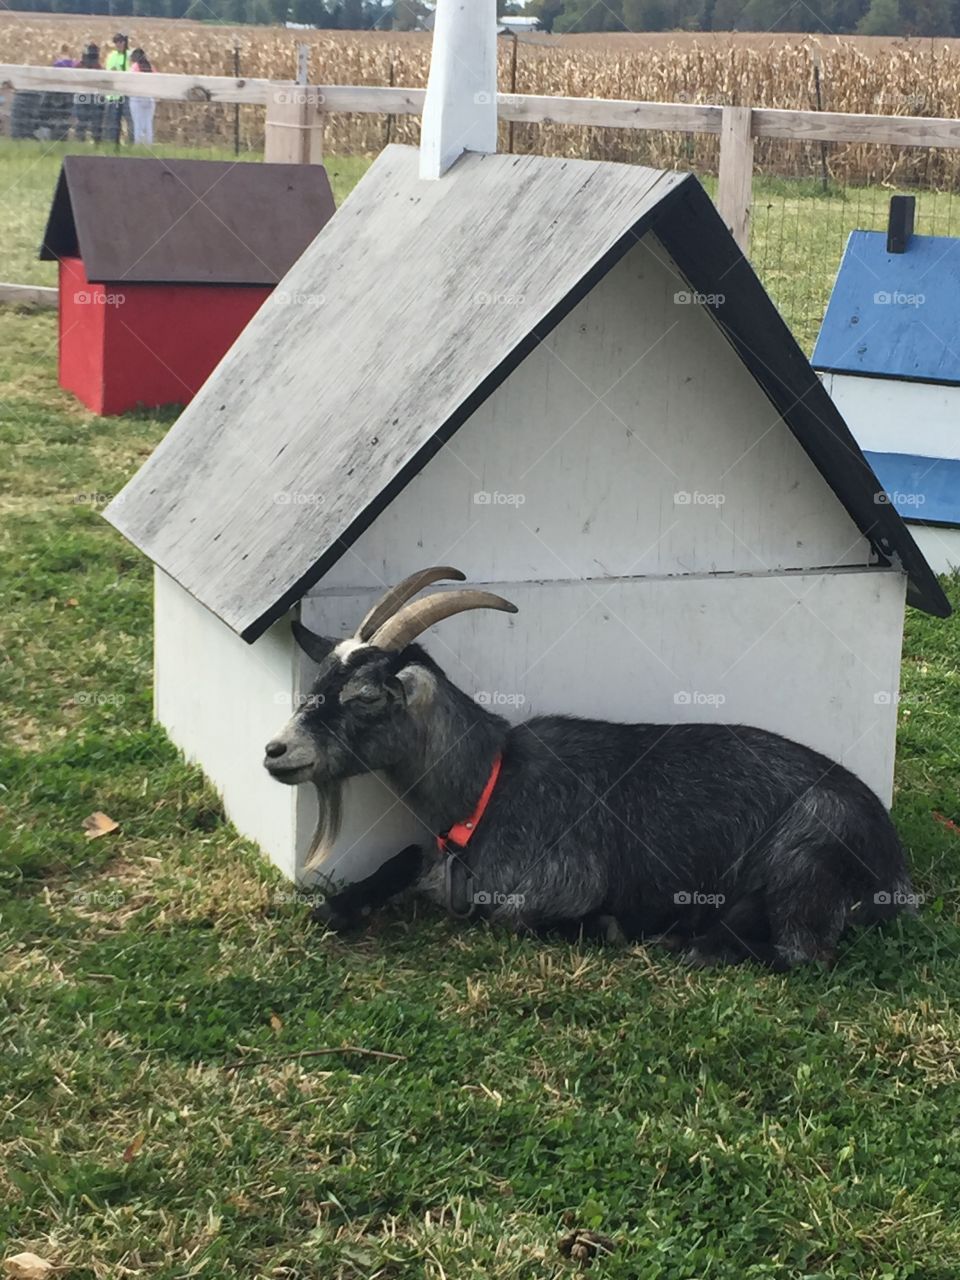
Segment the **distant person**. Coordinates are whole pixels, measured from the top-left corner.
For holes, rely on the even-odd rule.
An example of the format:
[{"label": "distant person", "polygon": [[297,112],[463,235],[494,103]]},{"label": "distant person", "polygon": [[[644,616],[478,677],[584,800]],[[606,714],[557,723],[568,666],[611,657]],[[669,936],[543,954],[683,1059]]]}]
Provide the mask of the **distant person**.
[{"label": "distant person", "polygon": [[[99,144],[103,133],[104,97],[100,92],[74,94],[75,135],[78,141],[89,141]],[[85,47],[77,65],[81,68],[93,70],[102,70],[99,47],[90,41]]]},{"label": "distant person", "polygon": [[[39,125],[33,136],[43,140],[65,141],[69,136],[73,106],[72,95],[64,92],[44,92],[40,98]],[[59,55],[51,64],[56,68],[74,68],[75,62],[69,46],[62,44]]]},{"label": "distant person", "polygon": [[[152,145],[154,140],[153,122],[155,109],[155,100],[151,97],[132,96],[129,101],[133,127],[133,144]],[[137,73],[152,73],[154,69],[144,50],[138,47],[130,55],[130,70]]]},{"label": "distant person", "polygon": [[[106,106],[105,129],[107,139],[120,143],[123,120],[127,123],[128,138],[132,133],[132,120],[128,99],[121,95],[108,95]],[[125,72],[130,69],[129,48],[129,39],[124,33],[116,33],[113,39],[114,47],[107,56],[105,67],[106,71],[118,71]]]}]

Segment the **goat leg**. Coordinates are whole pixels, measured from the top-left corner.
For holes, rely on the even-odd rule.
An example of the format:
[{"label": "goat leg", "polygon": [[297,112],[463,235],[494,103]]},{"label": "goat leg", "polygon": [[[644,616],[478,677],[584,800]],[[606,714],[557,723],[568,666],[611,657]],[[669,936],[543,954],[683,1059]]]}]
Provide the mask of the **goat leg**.
[{"label": "goat leg", "polygon": [[417,882],[422,871],[423,855],[420,846],[412,844],[380,866],[372,875],[360,881],[345,885],[339,892],[328,894],[324,902],[312,909],[310,920],[334,932],[346,932],[361,927],[373,911]]}]

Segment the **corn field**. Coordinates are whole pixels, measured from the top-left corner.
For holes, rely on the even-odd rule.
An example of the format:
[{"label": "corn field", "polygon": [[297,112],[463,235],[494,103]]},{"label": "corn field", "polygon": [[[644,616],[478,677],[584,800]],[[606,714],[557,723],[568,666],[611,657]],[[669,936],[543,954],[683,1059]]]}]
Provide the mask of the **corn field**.
[{"label": "corn field", "polygon": [[[524,36],[517,48],[514,72],[512,39],[503,39],[500,55],[500,91],[527,94],[814,109],[893,115],[960,117],[960,41],[870,38],[675,33],[671,35]],[[428,71],[430,36],[424,33],[296,31],[270,27],[227,27],[168,20],[6,15],[0,19],[0,62],[50,64],[64,43],[77,52],[91,39],[105,50],[119,20],[145,48],[159,71],[233,76],[235,49],[241,76],[293,80],[298,42],[310,45],[310,82],[423,87]],[[766,141],[757,145],[756,170],[760,174],[790,177],[820,175],[844,185],[883,184],[948,189],[960,178],[960,153],[935,149]],[[540,124],[501,126],[503,149],[644,163],[716,173],[716,137]],[[160,103],[157,116],[158,140],[192,146],[230,145],[235,125],[233,107],[187,103]],[[325,150],[331,154],[372,154],[388,141],[417,142],[417,117],[330,115],[325,124]],[[241,110],[241,146],[252,151],[262,148],[263,109],[244,106]],[[815,66],[820,70],[820,101],[815,93]]]}]

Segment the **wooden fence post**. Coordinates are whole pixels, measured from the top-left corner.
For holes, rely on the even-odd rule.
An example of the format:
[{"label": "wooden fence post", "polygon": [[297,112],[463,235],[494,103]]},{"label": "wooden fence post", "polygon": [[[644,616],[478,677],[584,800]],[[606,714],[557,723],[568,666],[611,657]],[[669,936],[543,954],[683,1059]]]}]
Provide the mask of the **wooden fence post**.
[{"label": "wooden fence post", "polygon": [[754,141],[752,122],[752,107],[724,106],[721,117],[719,167],[716,206],[745,256],[749,253]]},{"label": "wooden fence post", "polygon": [[320,89],[291,84],[286,86],[273,86],[267,98],[264,157],[265,162],[301,164],[322,163],[323,94]]}]

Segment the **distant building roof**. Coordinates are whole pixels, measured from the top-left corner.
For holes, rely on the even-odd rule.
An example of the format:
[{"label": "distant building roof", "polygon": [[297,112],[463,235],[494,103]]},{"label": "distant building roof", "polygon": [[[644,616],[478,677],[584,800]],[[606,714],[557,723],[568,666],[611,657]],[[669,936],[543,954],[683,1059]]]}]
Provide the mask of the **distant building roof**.
[{"label": "distant building roof", "polygon": [[813,366],[822,371],[960,385],[960,238],[912,236],[904,253],[887,253],[885,232],[851,232],[812,358]]},{"label": "distant building roof", "polygon": [[331,217],[335,207],[327,174],[321,165],[292,165],[76,155],[64,158],[40,253],[43,260],[80,256],[88,279],[95,282],[273,285],[281,279]]}]

